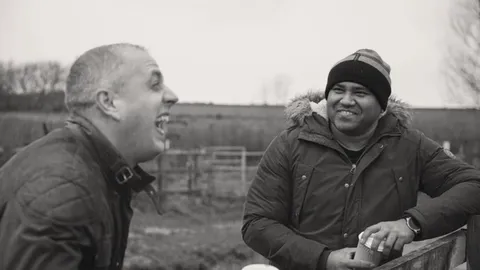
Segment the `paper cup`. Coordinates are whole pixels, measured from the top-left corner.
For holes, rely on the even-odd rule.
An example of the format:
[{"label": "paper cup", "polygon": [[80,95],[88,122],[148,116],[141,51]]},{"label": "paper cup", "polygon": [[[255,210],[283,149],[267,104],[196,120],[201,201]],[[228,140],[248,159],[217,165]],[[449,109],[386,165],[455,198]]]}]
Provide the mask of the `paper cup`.
[{"label": "paper cup", "polygon": [[265,264],[251,264],[242,268],[242,270],[279,270],[279,269],[273,266]]},{"label": "paper cup", "polygon": [[363,234],[363,232],[358,235],[359,241],[356,250],[354,258],[355,260],[359,260],[371,262],[377,266],[379,265],[382,259],[382,254],[384,247],[385,241],[382,241],[379,245],[377,250],[370,249],[373,242],[373,236],[371,235],[363,245],[360,241],[360,240]]}]

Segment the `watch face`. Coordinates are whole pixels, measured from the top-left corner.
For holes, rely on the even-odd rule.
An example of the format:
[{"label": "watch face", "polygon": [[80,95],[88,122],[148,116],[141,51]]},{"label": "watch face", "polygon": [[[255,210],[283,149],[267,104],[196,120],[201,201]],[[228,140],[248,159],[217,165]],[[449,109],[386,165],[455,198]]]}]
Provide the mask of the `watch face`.
[{"label": "watch face", "polygon": [[409,227],[414,231],[417,233],[419,230],[419,229],[414,223],[412,219],[413,218],[409,218],[408,217],[407,222],[408,227]]}]

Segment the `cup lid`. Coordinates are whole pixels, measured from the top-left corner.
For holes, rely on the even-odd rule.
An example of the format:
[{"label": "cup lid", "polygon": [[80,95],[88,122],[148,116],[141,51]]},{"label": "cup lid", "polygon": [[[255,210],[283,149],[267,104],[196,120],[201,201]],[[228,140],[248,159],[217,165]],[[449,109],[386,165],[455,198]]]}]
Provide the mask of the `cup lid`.
[{"label": "cup lid", "polygon": [[242,270],[277,270],[279,269],[271,265],[263,264],[250,264],[243,267]]},{"label": "cup lid", "polygon": [[[371,248],[374,238],[373,237],[374,234],[371,234],[369,238],[367,240],[364,245],[368,248]],[[383,252],[385,243],[385,240],[382,240],[379,245],[376,251]],[[360,240],[363,234],[363,232],[361,232],[358,237],[360,242]]]}]

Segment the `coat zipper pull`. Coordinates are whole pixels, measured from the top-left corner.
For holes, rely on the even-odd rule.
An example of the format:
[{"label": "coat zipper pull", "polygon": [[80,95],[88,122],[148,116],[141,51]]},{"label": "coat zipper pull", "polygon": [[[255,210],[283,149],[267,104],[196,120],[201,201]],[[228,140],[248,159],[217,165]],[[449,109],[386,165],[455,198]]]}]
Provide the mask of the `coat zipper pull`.
[{"label": "coat zipper pull", "polygon": [[352,174],[354,174],[356,170],[356,164],[352,164],[352,166],[350,172]]},{"label": "coat zipper pull", "polygon": [[158,195],[155,189],[152,185],[151,186],[150,184],[145,187],[145,191],[152,201],[153,204],[157,212],[157,214],[162,215],[166,212],[162,209],[162,208],[161,204],[159,200]]}]

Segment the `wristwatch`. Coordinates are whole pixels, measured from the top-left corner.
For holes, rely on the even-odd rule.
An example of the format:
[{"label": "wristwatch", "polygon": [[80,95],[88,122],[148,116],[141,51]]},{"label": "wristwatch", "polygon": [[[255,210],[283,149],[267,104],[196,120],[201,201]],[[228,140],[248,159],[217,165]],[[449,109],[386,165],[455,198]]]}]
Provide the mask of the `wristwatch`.
[{"label": "wristwatch", "polygon": [[407,227],[412,230],[415,234],[415,235],[419,235],[421,230],[420,229],[420,228],[412,218],[412,217],[409,216],[405,218]]}]

